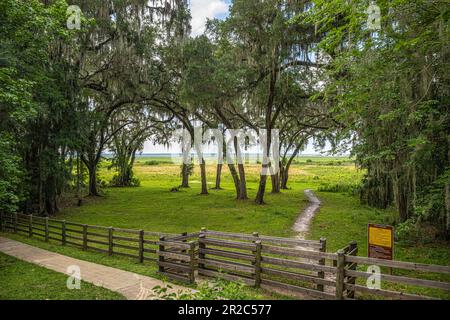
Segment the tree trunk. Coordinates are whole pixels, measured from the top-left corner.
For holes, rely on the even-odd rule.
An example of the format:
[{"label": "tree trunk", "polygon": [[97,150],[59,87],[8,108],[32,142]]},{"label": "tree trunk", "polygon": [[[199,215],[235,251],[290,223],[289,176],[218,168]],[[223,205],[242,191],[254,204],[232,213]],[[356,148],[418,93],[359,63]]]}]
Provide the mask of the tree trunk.
[{"label": "tree trunk", "polygon": [[46,180],[45,186],[44,188],[45,213],[44,215],[48,216],[52,216],[56,214],[58,212],[57,199],[57,190],[56,179],[54,175],[50,175]]},{"label": "tree trunk", "polygon": [[216,174],[216,178],[215,185],[214,189],[219,190],[221,190],[221,176],[223,165],[221,164],[217,164]]},{"label": "tree trunk", "polygon": [[204,159],[202,158],[200,166],[201,172],[201,183],[202,187],[201,192],[202,195],[208,195],[207,183],[206,170],[206,164]]},{"label": "tree trunk", "polygon": [[240,197],[240,182],[239,178],[235,165],[231,163],[232,164],[228,164],[228,167],[232,176],[236,192],[236,199],[239,199]]},{"label": "tree trunk", "polygon": [[95,165],[91,165],[93,166],[88,166],[89,176],[89,196],[99,196],[97,185],[97,179],[96,172],[97,166]]},{"label": "tree trunk", "polygon": [[80,156],[81,155],[77,154],[77,205],[80,206],[82,205],[81,185],[82,175],[83,175],[82,170],[82,165],[81,161]]},{"label": "tree trunk", "polygon": [[281,189],[286,190],[288,189],[287,185],[289,177],[289,171],[293,161],[298,154],[301,148],[301,145],[299,144],[290,157],[285,166],[282,165],[282,162],[280,162],[280,169]]},{"label": "tree trunk", "polygon": [[[280,193],[281,192],[280,185],[280,172],[272,174],[271,175],[272,191],[270,191],[274,194]],[[281,163],[279,163],[279,170],[281,170]]]},{"label": "tree trunk", "polygon": [[264,157],[263,158],[263,162],[261,167],[262,169],[262,173],[260,176],[260,181],[257,194],[255,201],[258,204],[265,204],[264,199],[265,192],[267,181],[267,174],[270,172],[271,168],[271,164],[269,159],[271,143],[271,131],[267,129],[266,148],[266,153]]},{"label": "tree trunk", "polygon": [[447,182],[445,188],[445,194],[446,212],[446,237],[448,240],[450,233],[450,192],[450,182]]},{"label": "tree trunk", "polygon": [[182,182],[181,187],[184,188],[189,188],[189,178],[188,165],[183,163],[182,168]]},{"label": "tree trunk", "polygon": [[240,200],[244,200],[248,199],[246,184],[246,181],[245,170],[242,157],[240,148],[237,137],[234,137],[234,146],[235,152],[238,162],[239,183],[239,191],[237,199]]},{"label": "tree trunk", "polygon": [[275,193],[273,194],[279,193],[281,192],[280,185],[280,179],[278,174],[274,174],[276,175],[271,175],[272,189],[271,193]]},{"label": "tree trunk", "polygon": [[244,200],[248,199],[246,184],[246,182],[245,169],[243,164],[238,164],[239,178],[240,183],[238,184],[240,185],[239,190],[239,195],[238,199],[240,200]]},{"label": "tree trunk", "polygon": [[285,190],[289,189],[287,188],[287,184],[289,177],[289,170],[288,165],[284,166],[280,166],[280,185],[281,189]]},{"label": "tree trunk", "polygon": [[261,205],[264,204],[265,204],[264,199],[265,191],[267,180],[267,175],[262,175],[261,173],[260,177],[260,181],[258,190],[257,195],[255,201],[256,203]]},{"label": "tree trunk", "polygon": [[397,173],[396,190],[397,188],[396,200],[399,213],[400,222],[404,222],[409,218],[408,191],[406,179],[405,175],[402,173]]}]

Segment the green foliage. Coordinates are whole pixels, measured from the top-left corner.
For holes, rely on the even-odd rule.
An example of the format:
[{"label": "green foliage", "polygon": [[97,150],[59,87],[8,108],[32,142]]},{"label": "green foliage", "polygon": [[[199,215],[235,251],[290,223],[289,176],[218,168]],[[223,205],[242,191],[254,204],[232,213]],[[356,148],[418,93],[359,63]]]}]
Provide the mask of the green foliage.
[{"label": "green foliage", "polygon": [[23,172],[20,163],[20,158],[14,155],[13,150],[14,140],[10,137],[6,136],[0,132],[0,211],[9,212],[13,212],[17,210],[19,201],[22,200],[23,194],[23,182],[22,184]]},{"label": "green foliage", "polygon": [[360,189],[361,188],[360,183],[335,183],[329,184],[331,183],[326,183],[318,186],[317,190],[323,192],[324,192],[347,193],[352,195],[356,195],[359,193]]},{"label": "green foliage", "polygon": [[448,71],[449,8],[444,2],[423,0],[401,1],[378,1],[381,11],[381,29],[375,32],[367,28],[366,2],[315,0],[311,10],[298,15],[294,20],[298,24],[308,22],[316,25],[321,39],[319,49],[329,62],[328,76],[330,80],[321,96],[332,105],[330,109],[338,121],[346,124],[346,128],[337,134],[342,139],[355,141],[353,152],[359,165],[368,170],[362,189],[361,199],[370,205],[381,208],[396,205],[402,222],[412,218],[432,223],[445,233],[444,184],[434,184],[444,174],[449,162],[448,130],[450,126],[448,78]]},{"label": "green foliage", "polygon": [[[115,174],[112,178],[110,182],[109,181],[109,186],[116,187],[123,187],[123,181],[121,177],[117,174]],[[139,187],[141,184],[139,178],[133,175],[130,177],[127,187]]]},{"label": "green foliage", "polygon": [[446,199],[446,188],[450,181],[450,167],[447,167],[447,170],[428,186],[419,193],[416,205],[416,214],[414,218],[419,223],[428,222],[436,226],[440,229],[440,235],[445,234],[445,227],[448,219],[447,214],[446,202],[450,201],[450,199]]},{"label": "green foliage", "polygon": [[192,176],[194,172],[195,166],[193,163],[191,163],[187,165],[181,165],[180,168],[181,172],[180,176],[181,175],[183,174],[183,170],[185,170],[185,174],[189,175],[187,176]]},{"label": "green foliage", "polygon": [[144,164],[148,166],[156,166],[162,163],[163,163],[163,162],[156,160],[148,160],[150,161],[146,161]]},{"label": "green foliage", "polygon": [[[299,213],[307,204],[306,198],[302,196],[304,188],[316,190],[320,183],[326,182],[330,184],[346,181],[360,181],[364,173],[356,169],[354,165],[337,166],[303,165],[293,167],[293,172],[301,172],[292,176],[292,190],[287,190],[278,195],[268,195],[268,204],[263,207],[257,207],[249,201],[233,202],[234,189],[230,173],[224,170],[222,191],[211,190],[211,197],[199,197],[196,189],[185,189],[179,193],[173,193],[168,190],[179,181],[179,169],[177,165],[145,166],[143,162],[157,158],[139,158],[136,173],[142,183],[142,188],[115,188],[107,190],[107,197],[98,199],[86,198],[84,207],[75,206],[66,208],[58,215],[57,219],[77,222],[83,224],[113,226],[124,228],[171,232],[171,233],[196,232],[202,227],[214,230],[244,233],[258,232],[265,235],[282,236],[292,236],[292,226]],[[343,247],[353,240],[357,241],[361,256],[367,255],[367,222],[393,224],[398,228],[393,219],[395,211],[376,209],[362,205],[357,198],[344,193],[315,192],[322,203],[320,211],[313,220],[308,239],[327,238],[327,252],[333,252]],[[61,245],[55,242],[46,243],[39,239],[13,234],[1,234],[26,243],[76,258],[106,265],[158,278],[157,265],[148,261],[142,265],[132,258],[108,255]],[[447,265],[450,261],[449,256],[448,243],[436,241],[425,245],[403,241],[395,244],[395,258],[399,260]],[[254,194],[259,173],[258,166],[251,165],[248,173],[250,196]],[[215,166],[211,165],[207,168],[209,180],[213,179]],[[104,168],[99,172],[103,178],[110,173]],[[192,177],[193,182],[199,179],[199,173],[197,169]],[[315,175],[321,179],[315,180]]]},{"label": "green foliage", "polygon": [[159,299],[166,300],[254,300],[260,298],[259,295],[252,293],[245,289],[245,284],[232,282],[221,279],[216,279],[214,280],[201,282],[195,292],[185,292],[187,291],[172,292],[168,290],[173,288],[169,285],[163,286],[154,286],[153,291]]},{"label": "green foliage", "polygon": [[422,223],[418,222],[415,218],[411,218],[404,222],[397,225],[395,230],[396,232],[397,239],[403,243],[411,245],[418,244],[429,244],[434,242],[439,235],[438,230],[434,226],[427,223]]},{"label": "green foliage", "polygon": [[[24,196],[43,203],[45,196],[49,209],[55,205],[52,198],[66,176],[64,164],[56,151],[56,145],[67,139],[68,131],[64,132],[60,128],[65,116],[70,117],[70,111],[67,107],[68,89],[65,76],[64,63],[60,60],[52,58],[55,42],[69,38],[69,33],[64,29],[66,2],[61,0],[56,1],[47,6],[36,0],[26,1],[17,1],[5,0],[0,3],[0,19],[2,23],[0,27],[0,125],[0,158],[4,167],[0,175],[2,183],[0,190],[0,207],[8,210],[15,209]],[[73,120],[67,122],[73,124]]]}]

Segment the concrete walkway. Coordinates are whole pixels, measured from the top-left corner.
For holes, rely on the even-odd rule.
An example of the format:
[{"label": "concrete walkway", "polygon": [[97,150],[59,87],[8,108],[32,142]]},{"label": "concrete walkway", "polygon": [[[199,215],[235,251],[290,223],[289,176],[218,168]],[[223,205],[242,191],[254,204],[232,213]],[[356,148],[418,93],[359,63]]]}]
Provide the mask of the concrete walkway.
[{"label": "concrete walkway", "polygon": [[[156,286],[164,286],[163,281],[149,277],[126,271],[85,261],[66,256],[31,246],[8,238],[0,237],[0,251],[6,254],[28,262],[33,263],[54,271],[67,274],[69,266],[79,266],[81,273],[81,280],[100,286],[119,293],[130,300],[152,300],[157,299],[152,290]],[[188,288],[174,285],[170,285],[172,286],[168,293],[189,290]]]}]

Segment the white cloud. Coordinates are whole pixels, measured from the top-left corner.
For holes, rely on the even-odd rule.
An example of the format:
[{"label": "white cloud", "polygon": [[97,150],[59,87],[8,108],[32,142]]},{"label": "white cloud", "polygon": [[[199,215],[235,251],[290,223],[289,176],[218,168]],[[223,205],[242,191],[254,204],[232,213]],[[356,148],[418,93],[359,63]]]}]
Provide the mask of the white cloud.
[{"label": "white cloud", "polygon": [[192,36],[196,36],[201,35],[204,31],[207,18],[213,18],[227,13],[229,6],[224,0],[191,0],[191,11],[192,19],[191,23],[192,25]]}]

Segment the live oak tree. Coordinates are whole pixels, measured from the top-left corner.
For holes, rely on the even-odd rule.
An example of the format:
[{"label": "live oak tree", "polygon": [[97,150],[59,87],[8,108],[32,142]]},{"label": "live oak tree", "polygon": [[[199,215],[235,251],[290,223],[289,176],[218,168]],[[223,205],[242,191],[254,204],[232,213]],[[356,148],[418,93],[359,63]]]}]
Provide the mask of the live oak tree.
[{"label": "live oak tree", "polygon": [[380,29],[369,30],[367,24],[366,3],[339,1],[317,1],[306,19],[318,26],[318,32],[325,35],[319,47],[330,57],[329,80],[326,86],[325,96],[338,114],[338,120],[346,125],[340,136],[353,140],[355,144],[354,152],[360,165],[368,170],[362,186],[361,200],[372,206],[383,208],[393,205],[397,208],[400,222],[407,221],[418,226],[425,222],[431,223],[443,234],[448,234],[448,199],[450,154],[449,149],[449,57],[449,8],[445,1],[426,1],[420,0],[388,2],[377,2],[381,10]]},{"label": "live oak tree", "polygon": [[[79,5],[83,14],[80,31],[66,29],[67,13],[67,4],[64,0],[46,1],[12,1],[6,0],[1,2],[1,45],[0,80],[2,87],[0,94],[0,148],[2,162],[0,190],[0,209],[15,210],[18,206],[22,211],[50,215],[58,211],[58,198],[63,192],[72,190],[74,180],[79,194],[81,189],[84,165],[79,162],[82,158],[89,171],[89,190],[92,195],[98,194],[96,179],[96,167],[106,144],[118,132],[110,130],[111,119],[116,112],[129,106],[153,101],[165,88],[168,75],[163,75],[164,71],[161,51],[165,50],[171,39],[186,36],[189,17],[184,1],[74,1],[70,4]],[[75,180],[73,176],[73,166],[77,167]]]},{"label": "live oak tree", "polygon": [[0,135],[2,165],[0,189],[0,207],[10,209],[19,206],[21,210],[52,214],[58,210],[56,198],[65,187],[69,175],[65,161],[67,151],[75,146],[76,116],[70,103],[73,99],[72,90],[72,67],[66,53],[59,43],[71,42],[71,34],[64,28],[66,17],[66,5],[64,1],[55,1],[50,5],[45,5],[38,1],[6,1],[1,1],[1,18],[0,37],[1,51],[0,76],[1,85],[0,98],[0,112],[1,116]]},{"label": "live oak tree", "polygon": [[[234,115],[239,117],[252,129],[263,128],[269,133],[265,142],[266,155],[268,158],[272,145],[271,130],[275,128],[276,122],[284,106],[279,93],[282,86],[280,80],[286,72],[294,70],[300,71],[309,68],[317,68],[317,63],[311,61],[309,53],[315,42],[314,29],[307,25],[298,26],[289,24],[290,20],[296,12],[301,12],[307,9],[307,3],[275,0],[265,1],[243,1],[237,0],[232,3],[229,17],[224,23],[223,32],[225,32],[227,41],[222,41],[222,45],[226,46],[227,50],[234,50],[241,59],[241,66],[247,70],[242,80],[247,86],[242,92],[241,103],[234,105],[233,110]],[[273,172],[273,165],[269,162],[262,164],[262,172],[255,202],[263,205],[268,173],[272,176],[272,184],[277,185],[278,180]],[[279,191],[276,186],[273,191]]]},{"label": "live oak tree", "polygon": [[173,129],[171,125],[173,122],[173,116],[166,119],[164,113],[158,113],[150,108],[137,105],[134,108],[130,107],[114,115],[111,120],[111,131],[118,131],[113,136],[108,148],[114,155],[112,161],[112,167],[116,168],[117,174],[113,177],[111,184],[116,187],[121,187],[138,186],[139,182],[133,173],[133,168],[136,158],[136,154],[144,148],[144,143],[151,138],[156,143],[163,145],[168,145]]},{"label": "live oak tree", "polygon": [[[222,132],[240,129],[244,127],[242,120],[231,112],[233,100],[236,96],[236,86],[240,80],[240,65],[235,63],[235,57],[229,55],[232,51],[226,52],[221,50],[218,45],[205,36],[201,36],[186,43],[184,51],[184,68],[181,91],[181,96],[187,103],[192,114],[210,129],[215,129]],[[237,137],[223,137],[223,156],[232,176],[238,201],[248,199],[247,192],[244,164],[229,160],[234,158],[231,154],[233,149],[236,156],[241,152]],[[218,163],[216,177],[216,188],[220,186],[219,180],[223,164]],[[231,143],[226,142],[231,138]],[[210,27],[219,27],[211,25]]]},{"label": "live oak tree", "polygon": [[105,146],[117,131],[107,132],[111,116],[118,110],[125,108],[129,105],[155,102],[164,91],[167,85],[167,76],[161,75],[165,70],[161,52],[172,37],[181,37],[186,33],[185,27],[188,16],[183,15],[186,9],[184,3],[172,2],[171,6],[164,5],[161,1],[153,1],[150,7],[148,1],[138,0],[134,1],[96,1],[79,3],[84,15],[93,17],[95,22],[80,39],[82,45],[80,49],[79,59],[76,65],[80,65],[80,85],[83,95],[88,97],[84,102],[84,112],[88,121],[84,133],[84,145],[79,152],[89,171],[89,194],[94,196],[98,195],[96,179],[96,170]]}]

